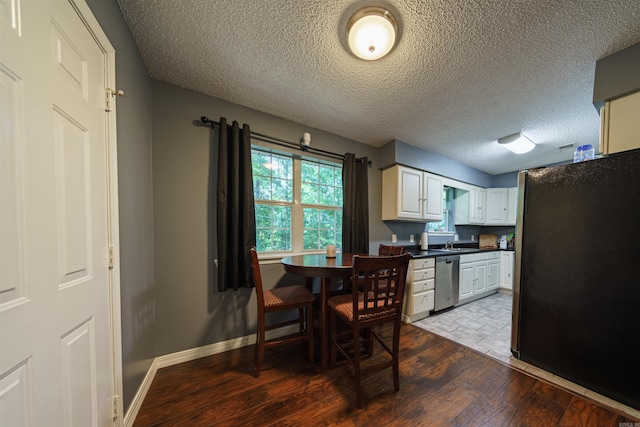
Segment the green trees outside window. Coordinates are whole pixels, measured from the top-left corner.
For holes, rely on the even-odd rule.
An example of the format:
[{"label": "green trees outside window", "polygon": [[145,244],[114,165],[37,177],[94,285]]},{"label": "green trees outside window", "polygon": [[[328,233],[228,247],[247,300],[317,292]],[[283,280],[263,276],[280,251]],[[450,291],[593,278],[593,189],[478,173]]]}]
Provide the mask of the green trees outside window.
[{"label": "green trees outside window", "polygon": [[335,244],[340,248],[342,241],[342,168],[341,164],[325,163],[257,149],[252,149],[252,159],[257,235],[257,248],[259,252],[297,252],[324,249],[327,244]]}]

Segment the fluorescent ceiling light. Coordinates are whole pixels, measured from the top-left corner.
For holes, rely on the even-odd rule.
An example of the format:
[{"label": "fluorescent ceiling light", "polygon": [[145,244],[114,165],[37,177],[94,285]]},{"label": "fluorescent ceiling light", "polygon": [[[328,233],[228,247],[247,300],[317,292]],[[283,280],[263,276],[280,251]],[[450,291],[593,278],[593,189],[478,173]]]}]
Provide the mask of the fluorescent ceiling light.
[{"label": "fluorescent ceiling light", "polygon": [[396,41],[397,25],[395,17],[386,9],[379,7],[367,7],[358,11],[352,16],[347,25],[347,39],[348,45],[352,52],[360,58],[367,60],[373,60],[381,58],[391,51]]},{"label": "fluorescent ceiling light", "polygon": [[504,137],[497,140],[497,142],[506,148],[513,152],[517,154],[523,154],[528,152],[532,150],[535,146],[535,144],[523,135],[519,133]]}]

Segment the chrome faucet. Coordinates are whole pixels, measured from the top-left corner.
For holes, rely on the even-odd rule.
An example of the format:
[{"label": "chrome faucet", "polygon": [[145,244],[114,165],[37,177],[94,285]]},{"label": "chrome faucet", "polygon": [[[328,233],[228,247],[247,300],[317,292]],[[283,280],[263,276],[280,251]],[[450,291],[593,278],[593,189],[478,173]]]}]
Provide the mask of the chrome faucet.
[{"label": "chrome faucet", "polygon": [[445,249],[453,249],[453,242],[451,241],[447,241],[445,244]]}]

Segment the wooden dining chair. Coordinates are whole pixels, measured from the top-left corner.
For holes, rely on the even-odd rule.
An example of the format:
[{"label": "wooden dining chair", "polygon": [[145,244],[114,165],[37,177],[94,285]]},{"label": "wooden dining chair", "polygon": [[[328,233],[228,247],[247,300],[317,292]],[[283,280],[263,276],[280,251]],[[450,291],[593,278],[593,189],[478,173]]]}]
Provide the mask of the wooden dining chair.
[{"label": "wooden dining chair", "polygon": [[[405,251],[405,246],[401,245],[390,245],[380,244],[378,250],[378,256],[390,256],[403,254]],[[373,350],[373,341],[370,336],[370,332],[367,330],[363,332],[363,336],[368,343],[367,348],[368,354],[371,354]],[[380,281],[379,287],[382,288],[385,286],[386,281]],[[363,278],[359,277],[359,283],[360,289],[362,292],[362,279]]]},{"label": "wooden dining chair", "polygon": [[[353,256],[352,279],[363,278],[363,290],[359,291],[357,287],[353,287],[352,294],[341,295],[330,298],[328,302],[331,312],[330,322],[331,340],[331,365],[336,363],[338,350],[353,367],[356,390],[357,408],[363,408],[362,379],[389,367],[393,369],[394,391],[399,391],[399,347],[402,307],[407,272],[410,254],[390,256]],[[371,335],[389,355],[381,361],[371,359],[371,364],[365,371],[361,370],[361,346],[367,346],[361,334],[362,330],[369,330]],[[388,344],[372,326],[393,322],[393,337]],[[338,319],[352,330],[351,340],[345,341],[342,336],[338,340]]]},{"label": "wooden dining chair", "polygon": [[[315,296],[303,285],[294,285],[275,288],[271,290],[264,290],[263,288],[256,247],[250,248],[251,256],[251,263],[253,278],[257,294],[258,322],[255,352],[255,364],[254,377],[259,377],[264,357],[265,348],[296,342],[307,341],[308,355],[311,366],[315,365],[314,360],[312,306]],[[298,317],[292,320],[266,325],[266,314],[274,312],[298,309]],[[296,334],[265,340],[266,331],[275,329],[299,323],[299,330]]]},{"label": "wooden dining chair", "polygon": [[380,256],[386,256],[399,255],[404,253],[405,249],[405,247],[401,245],[399,246],[394,246],[382,244],[379,245],[378,254]]},{"label": "wooden dining chair", "polygon": [[[405,251],[405,247],[401,245],[399,246],[395,246],[380,244],[378,251],[378,256],[390,256],[403,254]],[[358,281],[358,285],[362,291],[362,287],[361,285],[363,278],[359,276]],[[349,293],[351,290],[350,283],[347,283],[347,287],[346,285],[345,288]]]}]

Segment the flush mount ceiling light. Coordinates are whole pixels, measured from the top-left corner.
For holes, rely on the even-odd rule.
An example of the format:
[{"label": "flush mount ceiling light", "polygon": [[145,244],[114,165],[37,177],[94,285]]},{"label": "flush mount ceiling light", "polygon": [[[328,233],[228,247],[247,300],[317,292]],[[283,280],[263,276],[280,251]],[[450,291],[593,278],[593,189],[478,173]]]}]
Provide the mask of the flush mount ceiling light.
[{"label": "flush mount ceiling light", "polygon": [[535,146],[535,144],[523,135],[519,133],[511,135],[498,139],[497,142],[506,148],[513,152],[517,154],[523,154],[528,152],[532,150]]},{"label": "flush mount ceiling light", "polygon": [[396,42],[397,22],[394,16],[386,9],[379,7],[366,7],[355,13],[350,19],[347,25],[347,39],[348,45],[353,54],[360,58],[367,60],[375,60],[381,58],[391,51]]}]

